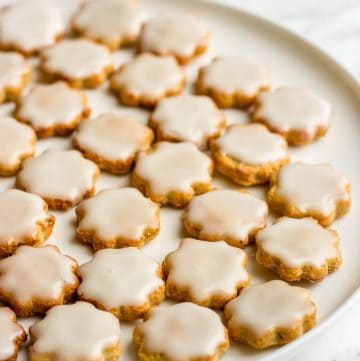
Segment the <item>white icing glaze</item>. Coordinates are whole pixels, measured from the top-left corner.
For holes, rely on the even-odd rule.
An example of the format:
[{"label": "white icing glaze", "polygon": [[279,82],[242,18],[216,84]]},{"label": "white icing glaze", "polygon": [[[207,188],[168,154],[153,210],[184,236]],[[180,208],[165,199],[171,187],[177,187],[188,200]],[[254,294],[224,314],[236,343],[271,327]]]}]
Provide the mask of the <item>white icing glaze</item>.
[{"label": "white icing glaze", "polygon": [[73,285],[77,282],[77,278],[74,272],[76,265],[76,261],[59,253],[56,247],[52,246],[47,246],[36,248],[24,245],[19,247],[13,255],[0,261],[0,289],[7,294],[11,294],[12,298],[18,303],[27,303],[35,298],[45,302],[53,299],[57,299],[61,294],[65,286]]},{"label": "white icing glaze", "polygon": [[199,96],[188,94],[166,98],[160,101],[157,106],[151,117],[153,122],[161,128],[163,133],[175,138],[180,141],[190,141],[202,146],[205,140],[219,131],[224,121],[224,116],[216,106],[214,102],[210,98],[203,96]]},{"label": "white icing glaze", "polygon": [[285,159],[287,156],[287,144],[283,137],[268,131],[267,128],[259,124],[249,124],[245,125],[237,124],[229,127],[223,135],[215,141],[221,153],[240,162],[252,165],[261,165],[272,162],[276,162]]},{"label": "white icing glaze", "polygon": [[141,54],[134,59],[124,65],[114,76],[112,80],[118,88],[124,87],[130,92],[138,96],[146,96],[156,98],[163,96],[167,91],[177,87],[182,81],[184,77],[183,71],[177,64],[173,57],[170,56],[162,57],[146,53],[145,54]]},{"label": "white icing glaze", "polygon": [[78,79],[90,77],[100,73],[107,67],[112,66],[113,60],[109,50],[106,47],[85,39],[65,39],[44,52],[44,66],[50,71],[63,74],[69,77]]},{"label": "white icing glaze", "polygon": [[94,119],[80,124],[78,131],[75,135],[75,140],[83,150],[87,150],[107,159],[115,161],[121,160],[125,161],[129,158],[136,155],[140,151],[144,151],[148,149],[153,138],[152,133],[150,129],[131,118],[109,113],[105,113]]},{"label": "white icing glaze", "polygon": [[10,117],[4,117],[0,119],[0,165],[8,167],[14,166],[18,163],[22,156],[34,153],[36,136],[32,128],[24,124],[19,123],[14,119]]},{"label": "white icing glaze", "polygon": [[45,4],[37,4],[32,1],[21,1],[2,10],[0,14],[0,42],[4,44],[8,44],[16,46],[25,51],[30,51],[39,50],[54,43],[57,36],[64,32],[64,23],[60,11],[54,6],[45,6]]},{"label": "white icing glaze", "polygon": [[331,107],[329,103],[310,91],[302,88],[291,88],[283,87],[268,93],[262,93],[259,97],[259,107],[256,112],[257,116],[265,120],[267,124],[276,129],[285,132],[293,130],[302,131],[311,134],[315,133],[316,129],[320,126],[328,128],[330,124]]},{"label": "white icing glaze", "polygon": [[161,353],[174,360],[186,360],[200,358],[213,355],[216,351],[218,346],[226,341],[226,336],[224,327],[218,315],[213,311],[207,308],[199,306],[189,302],[175,304],[171,306],[158,308],[153,311],[149,319],[139,326],[141,333],[144,337],[145,346],[147,351],[155,353]]},{"label": "white icing glaze", "polygon": [[338,258],[340,255],[338,249],[338,238],[333,231],[326,229],[321,226],[314,220],[310,218],[296,219],[284,217],[274,224],[258,232],[256,236],[256,242],[267,254],[279,258],[287,267],[303,267],[308,265],[319,268],[325,264],[327,260]]},{"label": "white icing glaze", "polygon": [[134,188],[123,188],[119,189],[103,190],[91,198],[82,202],[80,206],[84,212],[84,216],[78,226],[79,229],[88,230],[95,230],[100,238],[105,240],[109,240],[120,237],[131,240],[139,239],[143,234],[146,228],[153,227],[157,227],[159,222],[158,218],[159,206],[155,203],[143,196],[141,192]]},{"label": "white icing glaze", "polygon": [[20,86],[22,83],[22,77],[30,71],[29,67],[26,63],[24,58],[19,54],[15,52],[0,52],[0,87],[3,88],[15,86]]},{"label": "white icing glaze", "polygon": [[155,17],[145,24],[140,39],[140,46],[142,51],[155,52],[161,54],[174,54],[179,56],[188,57],[193,55],[199,45],[206,44],[207,38],[209,35],[209,30],[198,18],[189,14],[163,14]]},{"label": "white icing glaze", "polygon": [[79,294],[88,299],[94,300],[108,308],[116,308],[122,306],[140,306],[147,302],[148,296],[164,284],[162,278],[157,275],[159,264],[149,257],[145,255],[135,247],[129,247],[120,249],[106,249],[96,252],[92,260],[80,267],[80,273],[82,281],[78,290]]},{"label": "white icing glaze", "polygon": [[287,165],[280,170],[278,177],[278,182],[277,193],[288,200],[294,206],[302,212],[314,212],[326,215],[332,212],[336,206],[336,202],[343,200],[348,200],[350,196],[349,192],[346,190],[349,184],[348,180],[343,176],[337,172],[329,164],[307,164],[298,162]]},{"label": "white icing glaze", "polygon": [[184,192],[189,191],[194,183],[209,183],[211,180],[209,169],[212,163],[211,159],[205,154],[200,152],[194,144],[186,142],[179,143],[159,142],[154,151],[148,154],[140,154],[134,170],[137,174],[148,182],[153,192],[164,194],[175,190]]},{"label": "white icing glaze", "polygon": [[167,256],[170,267],[170,269],[167,281],[176,286],[190,289],[191,295],[199,302],[204,301],[210,297],[217,295],[225,297],[230,297],[237,292],[238,285],[246,283],[249,278],[248,274],[245,269],[246,255],[241,249],[229,246],[225,241],[215,242],[210,242],[198,240],[190,238],[186,238],[182,242],[179,248]]},{"label": "white icing glaze", "polygon": [[55,354],[57,358],[61,360],[74,361],[86,360],[93,361],[104,359],[104,349],[118,346],[120,342],[120,325],[117,318],[110,313],[97,309],[92,305],[86,302],[76,302],[75,304],[58,306],[54,307],[47,312],[45,318],[31,326],[31,332],[35,337],[36,340],[31,347],[36,353]]},{"label": "white icing glaze", "polygon": [[265,283],[249,287],[242,291],[240,295],[226,305],[226,309],[231,313],[231,318],[228,323],[233,327],[247,327],[261,337],[267,331],[277,328],[283,327],[290,328],[297,322],[303,319],[305,316],[316,312],[316,308],[311,299],[310,291],[304,288],[291,286],[284,282],[279,280],[275,280]]},{"label": "white icing glaze", "polygon": [[44,197],[68,200],[74,203],[79,202],[87,191],[93,188],[98,170],[97,166],[89,160],[84,159],[80,152],[73,150],[69,150],[49,149],[38,156],[34,158],[29,159],[24,162],[23,169],[19,172],[18,177],[21,183],[29,192],[37,194]]},{"label": "white icing glaze", "polygon": [[267,204],[263,201],[250,194],[232,190],[216,190],[194,197],[188,206],[187,215],[187,221],[192,224],[200,225],[202,230],[208,234],[218,235],[220,241],[224,237],[232,237],[240,241],[245,239],[254,230],[265,227],[268,211]]}]

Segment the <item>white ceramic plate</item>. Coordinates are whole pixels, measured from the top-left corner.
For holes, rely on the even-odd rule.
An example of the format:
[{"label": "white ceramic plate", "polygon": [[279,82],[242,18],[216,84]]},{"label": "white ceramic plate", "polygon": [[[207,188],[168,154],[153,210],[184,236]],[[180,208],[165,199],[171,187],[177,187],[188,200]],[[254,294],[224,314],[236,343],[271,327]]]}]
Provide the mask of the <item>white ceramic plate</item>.
[{"label": "white ceramic plate", "polygon": [[[360,164],[359,160],[360,148],[360,87],[342,68],[322,52],[295,35],[265,20],[238,10],[200,1],[180,0],[145,0],[143,5],[147,17],[159,12],[178,12],[189,11],[197,14],[211,26],[212,34],[210,50],[186,69],[190,85],[193,80],[200,65],[207,63],[216,55],[235,54],[248,54],[269,64],[272,70],[273,86],[288,85],[309,87],[330,101],[333,107],[333,123],[330,131],[326,137],[313,145],[291,151],[292,159],[310,162],[329,162],[350,179],[353,185],[352,196],[354,201],[350,214],[333,225],[340,233],[342,239],[343,265],[340,270],[320,283],[310,287],[318,307],[318,326],[304,336],[289,345],[260,352],[234,343],[221,360],[249,360],[266,361],[289,357],[299,346],[312,339],[344,310],[360,285],[360,244],[358,240],[360,211],[359,204]],[[182,211],[163,208],[161,214],[161,232],[159,236],[143,248],[144,252],[161,261],[167,253],[177,248],[180,238],[184,235],[181,220]],[[63,253],[76,257],[80,264],[88,260],[92,253],[91,249],[76,242],[75,234],[75,212],[71,210],[67,212],[54,212],[57,219],[54,232],[48,242],[59,246]],[[134,115],[142,122],[146,122],[147,111],[120,107],[115,99],[107,93],[105,85],[101,90],[88,91],[94,116],[104,111],[115,111]],[[128,361],[136,359],[131,340],[132,324],[121,321],[123,353],[120,360]],[[256,265],[254,261],[254,249],[249,246],[247,250],[250,260],[249,268],[253,283],[263,282],[276,276]],[[128,177],[118,177],[102,174],[97,185],[98,189],[128,185]],[[38,142],[38,154],[48,147],[71,147],[68,139],[54,138]],[[225,112],[231,122],[246,122],[246,114],[236,110],[230,110]],[[119,52],[116,56],[118,63],[126,62],[132,55],[130,50]],[[0,191],[12,187],[14,179],[0,179]],[[215,181],[219,187],[235,187],[219,176]],[[35,318],[22,321],[26,328],[34,322]],[[1,113],[7,113],[12,107],[6,105],[1,107]],[[23,349],[20,354],[20,360],[26,360],[26,353]],[[253,191],[263,197],[264,190],[259,188]],[[71,5],[71,1],[58,2],[64,4]]]}]

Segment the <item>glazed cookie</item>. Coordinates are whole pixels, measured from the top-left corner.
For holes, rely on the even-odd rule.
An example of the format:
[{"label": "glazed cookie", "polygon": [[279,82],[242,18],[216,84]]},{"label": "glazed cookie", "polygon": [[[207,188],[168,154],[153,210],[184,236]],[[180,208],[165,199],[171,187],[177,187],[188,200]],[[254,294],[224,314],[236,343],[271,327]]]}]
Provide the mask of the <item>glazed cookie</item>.
[{"label": "glazed cookie", "polygon": [[117,318],[110,313],[95,308],[92,304],[85,302],[76,302],[75,304],[58,306],[54,307],[47,312],[45,317],[30,327],[30,338],[31,338],[29,351],[30,361],[41,361],[45,360],[60,361],[66,360],[77,361],[116,361],[120,354],[120,325]]},{"label": "glazed cookie", "polygon": [[229,244],[236,247],[243,247],[252,242],[257,231],[265,227],[268,213],[268,208],[265,202],[246,192],[233,190],[214,190],[205,194],[195,197],[188,205],[185,211],[184,218],[184,225],[189,234],[196,238],[208,241],[219,241],[224,240]]},{"label": "glazed cookie", "polygon": [[159,142],[149,152],[140,154],[132,174],[132,184],[143,192],[148,197],[154,201],[163,205],[169,205],[180,208],[186,205],[196,194],[200,194],[208,191],[212,188],[211,177],[213,169],[213,164],[210,158],[203,153],[201,153],[193,143],[185,142],[177,143]]},{"label": "glazed cookie", "polygon": [[112,313],[121,320],[134,320],[143,317],[146,312],[153,306],[159,304],[164,298],[164,292],[165,288],[160,265],[152,259],[142,253],[137,248],[131,247],[115,250],[109,249],[97,251],[92,260],[80,267],[80,274],[82,281],[79,287],[78,292],[80,299],[88,301],[94,304],[99,308],[108,311]]},{"label": "glazed cookie", "polygon": [[339,236],[336,231],[324,228],[311,218],[306,218],[296,219],[284,217],[279,219],[276,223],[258,232],[256,236],[257,251],[256,256],[257,261],[264,266],[273,270],[283,279],[289,282],[304,280],[315,281],[319,281],[332,272],[338,269],[341,264],[341,256],[339,242]]},{"label": "glazed cookie", "polygon": [[0,307],[0,361],[16,361],[18,352],[21,345],[26,339],[26,334],[22,326],[17,322],[15,313],[9,308],[5,307]]},{"label": "glazed cookie", "polygon": [[14,119],[10,117],[0,117],[0,176],[12,176],[19,170],[24,160],[34,155],[35,151],[36,135],[32,128],[18,122]]},{"label": "glazed cookie", "polygon": [[45,85],[37,84],[31,90],[18,104],[15,115],[18,120],[24,123],[31,125],[39,137],[60,136],[66,136],[70,134],[82,120],[88,117],[90,113],[90,109],[87,103],[87,97],[82,91],[73,89],[64,82],[55,82],[57,83]]},{"label": "glazed cookie", "polygon": [[110,52],[107,47],[96,43],[86,39],[65,39],[42,53],[41,69],[49,80],[59,79],[67,81],[72,87],[79,88],[83,87],[92,88],[96,87],[105,81],[107,77],[113,70],[113,60]]},{"label": "glazed cookie", "polygon": [[248,186],[265,183],[269,182],[284,164],[288,163],[289,159],[286,141],[282,136],[272,133],[263,126],[259,124],[249,124],[245,125],[237,124],[229,126],[221,137],[211,141],[211,151],[215,164],[216,169],[221,173],[227,176],[232,180],[237,183],[244,186]]},{"label": "glazed cookie", "polygon": [[245,268],[247,260],[245,252],[240,249],[233,247],[222,241],[216,242],[210,242],[198,240],[190,238],[186,238],[181,243],[179,248],[167,256],[163,263],[163,272],[167,278],[166,283],[166,295],[170,298],[180,301],[184,300],[193,302],[203,306],[215,308],[223,308],[226,303],[237,296],[238,292],[249,284],[249,276]]},{"label": "glazed cookie", "polygon": [[169,56],[160,56],[144,53],[124,65],[115,73],[111,79],[110,86],[111,90],[117,95],[121,103],[131,106],[138,106],[153,107],[164,97],[181,93],[185,82],[185,76],[183,71],[177,64],[173,57]]},{"label": "glazed cookie", "polygon": [[83,6],[75,17],[72,22],[72,28],[77,34],[108,46],[112,50],[116,50],[121,46],[125,46],[134,43],[137,39],[140,32],[142,21],[142,17],[137,7],[134,2],[130,2],[115,0],[97,0],[87,3]]},{"label": "glazed cookie", "polygon": [[238,57],[230,57],[216,58],[211,64],[201,68],[196,84],[198,93],[210,96],[220,107],[231,107],[246,108],[253,104],[259,93],[270,88],[270,72],[267,66],[247,58],[236,56]]},{"label": "glazed cookie", "polygon": [[52,232],[55,221],[55,217],[47,213],[48,207],[44,200],[38,196],[14,189],[11,189],[0,193],[0,257],[11,255],[16,249],[20,245],[24,244],[34,246],[38,246],[45,242]]},{"label": "glazed cookie", "polygon": [[254,111],[252,113],[252,120],[256,122],[260,122],[266,125],[270,130],[280,134],[286,138],[290,145],[299,146],[309,143],[320,137],[325,135],[330,125],[331,108],[330,104],[312,92],[302,88],[289,88],[283,87],[268,93],[263,93],[258,97]]},{"label": "glazed cookie", "polygon": [[56,305],[65,303],[72,299],[79,283],[77,276],[78,268],[77,262],[71,257],[62,255],[56,246],[49,245],[37,248],[23,245],[18,248],[12,256],[0,260],[0,300],[10,305],[19,317],[25,317],[37,314],[43,314],[50,308]]},{"label": "glazed cookie", "polygon": [[39,51],[53,44],[63,36],[65,25],[60,12],[55,6],[47,6],[43,3],[38,3],[31,1],[21,1],[4,8],[0,10],[0,48],[6,50],[17,50],[27,55],[33,55]]},{"label": "glazed cookie", "polygon": [[149,150],[154,137],[153,132],[147,127],[141,124],[134,119],[110,113],[105,113],[90,121],[81,123],[73,139],[74,146],[83,153],[85,157],[93,161],[103,170],[116,174],[123,174],[130,171],[139,152]]},{"label": "glazed cookie", "polygon": [[277,177],[274,181],[267,195],[269,206],[274,210],[280,214],[296,218],[306,217],[308,216],[314,218],[323,226],[328,226],[337,218],[347,213],[351,205],[350,184],[346,178],[336,171],[329,164],[309,164],[298,162],[284,166],[280,171]]},{"label": "glazed cookie", "polygon": [[72,150],[48,149],[38,156],[25,161],[22,169],[18,174],[16,180],[16,187],[23,190],[40,195],[48,204],[50,208],[64,210],[77,204],[82,200],[94,194],[95,190],[95,183],[99,173],[98,167],[92,162],[83,158],[80,152]]},{"label": "glazed cookie", "polygon": [[132,246],[140,247],[155,237],[161,228],[159,223],[160,213],[159,205],[144,197],[137,189],[131,188],[116,189],[103,190],[91,198],[82,202],[76,209],[77,221],[77,236],[80,241],[86,243],[91,244],[95,250],[103,248],[120,248]]},{"label": "glazed cookie", "polygon": [[290,286],[285,282],[278,280],[274,280],[265,283],[249,287],[242,291],[238,297],[228,303],[225,308],[225,315],[230,336],[234,341],[246,344],[258,349],[262,349],[272,346],[285,344],[290,342],[297,338],[315,326],[316,322],[316,306],[313,301],[309,290],[299,287]]},{"label": "glazed cookie", "polygon": [[157,360],[162,361],[217,361],[222,354],[228,349],[229,343],[227,331],[223,325],[219,316],[213,311],[209,309],[189,302],[185,302],[166,307],[160,307],[155,309],[148,315],[143,323],[136,326],[133,335],[133,340],[137,350],[137,356],[139,361]]},{"label": "glazed cookie", "polygon": [[155,131],[158,140],[163,140],[179,142],[182,141],[187,141],[195,143],[199,148],[203,149],[207,148],[209,140],[218,136],[225,128],[226,122],[224,115],[219,110],[211,99],[207,97],[188,94],[175,96],[161,100],[150,117],[149,124]]},{"label": "glazed cookie", "polygon": [[15,101],[19,98],[25,87],[31,79],[32,72],[30,67],[27,64],[23,56],[15,52],[0,52],[0,103],[11,101]]},{"label": "glazed cookie", "polygon": [[171,55],[175,57],[181,65],[190,61],[196,56],[205,52],[208,46],[210,31],[197,17],[189,14],[163,14],[155,17],[144,25],[141,34],[139,42],[139,47],[140,51],[151,52],[160,55]]}]

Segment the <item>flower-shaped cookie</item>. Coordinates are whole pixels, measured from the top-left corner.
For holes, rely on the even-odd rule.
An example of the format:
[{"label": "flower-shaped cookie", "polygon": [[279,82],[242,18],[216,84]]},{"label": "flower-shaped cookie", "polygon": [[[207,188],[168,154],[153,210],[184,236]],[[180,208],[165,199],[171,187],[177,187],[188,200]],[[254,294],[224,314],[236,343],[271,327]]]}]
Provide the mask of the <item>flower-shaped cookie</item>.
[{"label": "flower-shaped cookie", "polygon": [[162,14],[150,19],[143,27],[139,41],[139,47],[140,51],[151,52],[160,55],[172,55],[177,59],[179,63],[184,64],[206,51],[208,45],[210,34],[209,30],[206,25],[202,23],[199,19],[192,15],[188,14]]},{"label": "flower-shaped cookie", "polygon": [[179,248],[167,256],[163,264],[163,270],[164,274],[167,278],[166,283],[166,295],[176,300],[184,300],[193,302],[203,306],[218,308],[223,308],[226,303],[237,296],[238,292],[249,284],[249,277],[245,267],[247,259],[245,252],[240,249],[233,247],[222,241],[218,242],[210,242],[198,240],[190,238],[186,238],[181,243]]},{"label": "flower-shaped cookie", "polygon": [[2,117],[0,120],[0,176],[10,176],[15,174],[20,168],[24,160],[34,155],[35,151],[36,134],[31,127],[20,123],[10,117]]},{"label": "flower-shaped cookie", "polygon": [[95,250],[103,248],[119,248],[133,246],[139,247],[144,245],[157,235],[160,229],[160,225],[159,221],[160,215],[159,205],[144,197],[137,189],[131,188],[123,188],[119,189],[103,190],[91,198],[82,202],[76,209],[78,223],[77,230],[77,236],[82,242],[91,244]]},{"label": "flower-shaped cookie", "polygon": [[286,217],[282,217],[274,224],[258,232],[256,236],[257,251],[256,256],[257,261],[264,266],[273,270],[283,279],[289,282],[302,280],[319,281],[332,272],[338,269],[341,263],[341,256],[339,244],[339,236],[336,231],[324,228],[311,218],[307,218],[295,219]]},{"label": "flower-shaped cookie", "polygon": [[112,361],[117,360],[120,354],[120,325],[117,318],[110,313],[95,308],[92,304],[85,302],[76,302],[75,304],[58,306],[54,307],[47,312],[45,317],[30,327],[30,349],[29,347],[30,360],[38,360],[48,358],[50,354],[53,361],[71,360],[74,361],[96,361],[100,360],[107,361]]},{"label": "flower-shaped cookie", "polygon": [[255,348],[259,349],[288,343],[297,338],[316,325],[316,306],[313,301],[309,290],[299,287],[290,286],[285,282],[278,280],[274,280],[265,283],[249,287],[242,291],[238,297],[228,303],[225,308],[225,315],[230,336],[234,341],[247,344]]},{"label": "flower-shaped cookie", "polygon": [[226,123],[223,113],[217,108],[215,104],[210,98],[203,96],[199,96],[188,94],[175,96],[161,100],[150,117],[149,124],[155,131],[158,140],[177,141],[187,141],[195,143],[201,149],[207,148],[209,140],[218,136],[225,127]]},{"label": "flower-shaped cookie", "polygon": [[212,63],[204,67],[200,70],[196,85],[198,93],[210,96],[221,107],[233,107],[246,108],[253,104],[258,94],[262,91],[270,88],[270,72],[267,66],[260,63],[255,60],[239,56],[235,57],[230,57],[216,58]]},{"label": "flower-shaped cookie", "polygon": [[170,205],[176,207],[184,207],[196,194],[200,194],[210,190],[212,186],[211,181],[211,177],[213,169],[213,163],[209,157],[197,149],[196,144],[185,142],[178,143],[160,142],[155,145],[153,149],[145,153],[140,154],[132,174],[132,184],[141,190],[143,193],[154,201],[164,205]]},{"label": "flower-shaped cookie", "polygon": [[11,189],[0,193],[0,256],[7,256],[12,254],[19,245],[25,244],[33,246],[41,245],[51,234],[55,221],[55,217],[47,213],[48,207],[46,203],[41,197],[15,189]]},{"label": "flower-shaped cookie", "polygon": [[50,208],[59,209],[66,209],[77,204],[82,200],[94,194],[95,190],[95,183],[99,173],[98,167],[92,162],[84,158],[80,152],[73,150],[50,149],[45,151],[37,157],[26,160],[21,171],[17,174],[16,183],[17,188],[40,195],[48,204]]},{"label": "flower-shaped cookie", "polygon": [[109,48],[86,39],[65,39],[43,52],[41,56],[42,60],[41,64],[41,68],[45,75],[50,79],[60,79],[65,80],[73,87],[79,88],[83,87],[92,88],[96,87],[105,81],[107,77],[113,70],[113,61]]},{"label": "flower-shaped cookie", "polygon": [[115,50],[121,46],[132,44],[137,38],[140,32],[142,21],[142,17],[135,2],[114,0],[97,0],[86,3],[81,9],[72,21],[72,27],[75,32],[80,35],[108,46],[110,49]]},{"label": "flower-shaped cookie", "polygon": [[252,113],[252,121],[264,123],[270,130],[281,134],[286,138],[290,145],[300,146],[311,142],[320,137],[325,135],[330,125],[331,107],[329,103],[310,91],[302,88],[279,88],[271,92],[260,94],[257,100],[255,109]]},{"label": "flower-shaped cookie", "polygon": [[164,292],[165,288],[162,276],[161,266],[155,261],[142,253],[137,248],[131,247],[120,249],[107,249],[96,252],[92,260],[80,267],[80,276],[82,280],[78,290],[80,299],[88,301],[96,305],[99,308],[111,312],[121,320],[132,320],[143,317],[146,312],[153,306],[159,304],[164,298]]},{"label": "flower-shaped cookie", "polygon": [[118,174],[128,173],[131,168],[138,153],[149,149],[154,137],[153,132],[147,127],[141,124],[134,119],[109,113],[105,113],[90,121],[81,123],[74,137],[74,146],[81,151],[85,157],[95,162],[102,169],[111,173]]},{"label": "flower-shaped cookie", "polygon": [[234,124],[228,128],[222,136],[212,141],[211,142],[211,150],[217,170],[221,173],[227,176],[235,182],[241,185],[247,186],[266,183],[270,181],[277,173],[281,167],[289,161],[287,146],[285,139],[281,136],[270,132],[263,126],[259,124],[252,124],[248,125]]},{"label": "flower-shaped cookie", "polygon": [[206,361],[217,361],[222,354],[228,349],[229,343],[227,331],[223,325],[219,316],[213,311],[209,309],[189,302],[185,302],[166,307],[160,307],[155,309],[150,313],[142,324],[138,324],[134,329],[133,340],[137,349],[137,354],[139,361],[145,361],[151,359],[155,359],[161,361],[185,361],[189,360]]},{"label": "flower-shaped cookie", "polygon": [[269,206],[282,215],[298,218],[310,216],[315,219],[324,226],[328,226],[337,218],[347,213],[351,205],[350,184],[348,180],[342,175],[336,171],[329,164],[309,164],[297,162],[285,166],[281,169],[273,183],[267,195]]},{"label": "flower-shaped cookie", "polygon": [[253,240],[258,230],[265,227],[268,213],[268,208],[265,202],[248,193],[234,190],[214,190],[205,194],[195,197],[188,205],[185,211],[184,220],[185,227],[189,234],[196,238],[211,241],[219,241],[223,240],[235,247],[243,247]]},{"label": "flower-shaped cookie", "polygon": [[65,303],[71,300],[78,286],[79,282],[77,277],[78,265],[76,261],[71,257],[62,255],[56,246],[49,245],[42,247],[36,248],[24,245],[19,247],[12,256],[5,258],[0,261],[0,300],[10,305],[19,317],[24,317],[44,313],[53,306]]},{"label": "flower-shaped cookie", "polygon": [[90,109],[87,104],[87,97],[82,91],[73,89],[64,82],[57,82],[52,84],[46,85],[37,84],[32,89],[18,104],[15,115],[18,120],[24,123],[31,125],[39,137],[60,136],[67,136],[75,129],[78,124],[90,114]]},{"label": "flower-shaped cookie", "polygon": [[138,106],[153,107],[164,97],[181,93],[185,82],[184,72],[172,56],[160,56],[144,53],[122,66],[112,77],[110,85],[111,89],[118,97],[123,104],[131,106]]}]

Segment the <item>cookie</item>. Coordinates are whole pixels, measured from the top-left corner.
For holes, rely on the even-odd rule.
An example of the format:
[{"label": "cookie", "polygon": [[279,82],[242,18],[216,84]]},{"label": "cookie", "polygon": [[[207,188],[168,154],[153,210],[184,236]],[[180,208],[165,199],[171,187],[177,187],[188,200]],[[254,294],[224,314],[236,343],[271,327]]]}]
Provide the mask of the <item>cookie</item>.
[{"label": "cookie", "polygon": [[33,156],[35,152],[36,135],[32,128],[18,122],[14,119],[10,117],[0,117],[0,176],[11,176],[17,173],[25,159]]},{"label": "cookie", "polygon": [[38,3],[31,1],[21,1],[3,8],[0,10],[0,49],[5,50],[16,50],[21,52],[26,55],[34,55],[45,48],[53,44],[63,36],[65,29],[65,25],[60,11],[54,6],[47,6],[43,3]]},{"label": "cookie", "polygon": [[178,142],[185,141],[193,142],[201,149],[206,149],[208,145],[209,140],[217,137],[224,130],[226,123],[223,113],[219,111],[214,102],[210,98],[203,96],[199,96],[188,94],[175,96],[161,100],[156,107],[149,120],[149,124],[154,130],[156,134],[157,140],[162,140]]},{"label": "cookie", "polygon": [[329,103],[317,95],[310,91],[302,88],[295,88],[283,87],[267,93],[260,94],[256,102],[256,106],[251,116],[253,121],[263,123],[272,131],[280,134],[284,136],[290,145],[301,146],[310,143],[326,134],[330,126],[331,107]]},{"label": "cookie", "polygon": [[168,205],[181,208],[185,206],[196,194],[200,194],[208,191],[212,188],[211,177],[213,170],[213,164],[210,158],[203,153],[201,153],[193,143],[185,142],[176,143],[162,142],[158,142],[151,150],[146,153],[141,153],[138,158],[131,179],[132,184],[139,189],[148,197],[154,201],[163,205]]},{"label": "cookie", "polygon": [[19,317],[25,317],[37,314],[43,314],[50,308],[56,305],[65,303],[72,299],[79,283],[77,276],[78,266],[76,261],[71,257],[62,255],[56,246],[50,245],[37,248],[24,245],[18,248],[12,256],[0,260],[0,300],[9,305]]},{"label": "cookie", "polygon": [[151,360],[166,361],[217,361],[222,354],[228,349],[229,343],[227,331],[223,325],[219,316],[213,311],[209,309],[189,302],[185,302],[166,307],[162,307],[152,310],[143,323],[136,326],[133,335],[133,340],[137,350],[137,356],[139,361],[147,361]]},{"label": "cookie", "polygon": [[168,297],[178,301],[190,301],[203,306],[215,308],[223,308],[226,303],[237,296],[240,290],[249,284],[249,276],[245,268],[247,260],[245,252],[240,249],[233,247],[222,241],[216,242],[210,242],[198,240],[190,238],[185,238],[181,243],[179,248],[173,252],[167,255],[163,263],[163,271],[166,278],[166,294]]},{"label": "cookie", "polygon": [[311,218],[307,218],[295,219],[286,217],[282,217],[274,224],[258,232],[256,236],[256,241],[257,247],[256,258],[259,263],[276,272],[280,278],[289,282],[304,280],[315,282],[321,280],[330,273],[338,269],[341,264],[340,242],[338,233],[334,230],[324,228]]},{"label": "cookie", "polygon": [[15,52],[0,52],[0,103],[11,101],[15,101],[19,98],[27,84],[31,81],[32,74],[31,68],[27,64],[23,56]]},{"label": "cookie", "polygon": [[105,81],[108,75],[112,72],[114,67],[112,57],[109,48],[86,39],[65,39],[45,51],[41,55],[41,68],[45,76],[50,80],[58,79],[67,81],[72,87],[79,88],[93,88],[98,86]]},{"label": "cookie", "polygon": [[138,8],[133,2],[128,2],[116,0],[97,0],[83,4],[83,6],[75,16],[72,22],[72,29],[79,35],[108,46],[111,50],[115,50],[122,46],[133,44],[138,38],[143,20]]},{"label": "cookie", "polygon": [[274,280],[265,283],[249,287],[242,291],[238,297],[228,303],[225,308],[225,316],[230,337],[237,342],[247,344],[255,348],[260,349],[288,343],[299,337],[316,325],[316,306],[313,301],[309,290],[299,287],[290,286],[286,282],[278,280]]},{"label": "cookie", "polygon": [[182,92],[185,81],[185,76],[183,71],[172,56],[158,56],[145,53],[139,55],[134,59],[123,65],[120,68],[112,77],[110,83],[110,88],[117,96],[120,102],[129,106],[136,106],[153,107],[163,98],[167,96],[176,95]]},{"label": "cookie", "polygon": [[197,92],[211,97],[216,102],[219,107],[226,108],[231,107],[246,108],[253,104],[260,92],[270,89],[270,72],[267,66],[256,61],[248,58],[237,56],[217,58],[210,64],[200,69],[196,85]]},{"label": "cookie", "polygon": [[46,85],[38,84],[34,86],[26,96],[18,103],[15,113],[15,117],[22,122],[31,125],[39,137],[43,138],[53,136],[66,136],[73,132],[79,123],[90,115],[90,110],[86,95],[81,91],[73,89],[64,82],[58,82]]},{"label": "cookie", "polygon": [[148,150],[154,138],[153,132],[147,127],[141,124],[134,119],[110,113],[104,113],[93,120],[81,123],[73,139],[74,146],[83,153],[85,157],[96,163],[101,169],[114,174],[121,174],[128,173],[134,164],[135,159],[139,152]]},{"label": "cookie", "polygon": [[25,244],[25,245],[38,246],[45,242],[47,238],[51,235],[55,221],[55,217],[47,213],[48,206],[41,197],[15,189],[11,189],[0,193],[0,257],[11,255],[15,251],[18,246]]},{"label": "cookie", "polygon": [[137,248],[131,247],[115,250],[109,249],[97,251],[91,261],[81,266],[80,271],[81,283],[79,287],[78,292],[80,299],[91,302],[99,308],[112,313],[121,320],[134,320],[143,317],[145,313],[149,311],[151,307],[160,303],[164,298],[164,292],[165,288],[162,276],[161,266],[154,260],[140,252]]},{"label": "cookie", "polygon": [[158,233],[160,229],[160,212],[159,205],[144,197],[137,189],[131,188],[103,190],[90,199],[84,201],[76,208],[77,222],[77,236],[80,241],[86,243],[91,244],[95,250],[103,248],[120,248],[132,246],[140,247],[155,237]]},{"label": "cookie", "polygon": [[56,306],[49,310],[44,318],[33,325],[29,329],[31,341],[30,340],[29,355],[30,361],[43,361],[44,359],[54,361],[72,360],[73,361],[116,361],[120,354],[120,325],[117,318],[110,313],[95,308],[92,304],[85,302],[76,302],[76,304]]},{"label": "cookie", "polygon": [[161,14],[151,19],[143,26],[139,41],[139,50],[143,52],[151,52],[160,55],[173,55],[181,65],[189,62],[195,57],[205,52],[208,46],[210,36],[210,32],[207,26],[201,22],[198,18],[190,14]]},{"label": "cookie", "polygon": [[17,174],[16,181],[16,187],[23,190],[40,195],[48,204],[50,208],[64,210],[77,204],[82,200],[89,197],[95,193],[95,183],[99,173],[98,167],[92,162],[84,158],[81,153],[75,150],[50,149],[45,151],[37,157],[29,159],[24,162],[22,170]]},{"label": "cookie", "polygon": [[233,190],[214,190],[205,194],[197,196],[190,202],[185,210],[184,217],[184,224],[187,231],[190,235],[198,239],[209,241],[226,241],[229,245],[237,247],[243,247],[252,242],[257,231],[265,227],[268,213],[268,208],[265,202],[246,192]]},{"label": "cookie", "polygon": [[325,164],[309,164],[297,162],[285,166],[281,169],[273,183],[267,195],[269,206],[275,211],[281,215],[297,218],[306,217],[311,217],[315,219],[323,226],[328,226],[337,218],[342,216],[347,213],[350,208],[351,203],[350,188],[350,183],[345,177],[333,169],[331,165]]},{"label": "cookie", "polygon": [[11,309],[7,307],[0,307],[0,360],[5,361],[16,361],[18,352],[21,345],[26,339],[26,334],[22,326],[17,322],[15,313]]},{"label": "cookie", "polygon": [[248,124],[244,125],[238,124],[234,124],[227,128],[224,134],[218,138],[211,141],[211,151],[215,164],[216,169],[221,173],[228,177],[233,181],[243,186],[248,186],[267,183],[276,175],[281,167],[289,161],[288,149],[285,139],[281,136],[270,132],[263,126],[259,124]]}]

